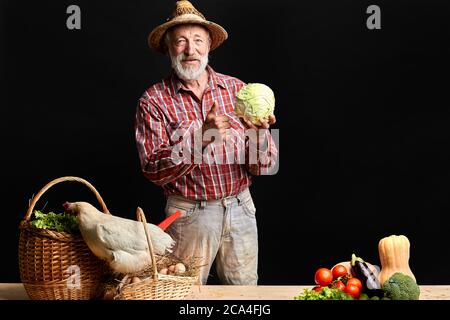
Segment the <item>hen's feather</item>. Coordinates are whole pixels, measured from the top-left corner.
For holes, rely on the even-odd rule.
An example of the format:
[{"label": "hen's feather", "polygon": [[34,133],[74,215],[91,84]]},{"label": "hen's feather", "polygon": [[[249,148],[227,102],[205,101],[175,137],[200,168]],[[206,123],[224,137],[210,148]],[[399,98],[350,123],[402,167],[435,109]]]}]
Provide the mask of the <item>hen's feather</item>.
[{"label": "hen's feather", "polygon": [[[106,260],[114,271],[125,273],[136,272],[141,270],[151,263],[148,248],[148,244],[144,229],[143,223],[136,221],[102,213],[88,203],[82,202],[77,202],[70,205],[74,212],[78,214],[80,230],[83,237],[88,246],[95,255],[102,259]],[[155,254],[161,255],[170,250],[175,243],[171,237],[157,226],[147,222]]]}]

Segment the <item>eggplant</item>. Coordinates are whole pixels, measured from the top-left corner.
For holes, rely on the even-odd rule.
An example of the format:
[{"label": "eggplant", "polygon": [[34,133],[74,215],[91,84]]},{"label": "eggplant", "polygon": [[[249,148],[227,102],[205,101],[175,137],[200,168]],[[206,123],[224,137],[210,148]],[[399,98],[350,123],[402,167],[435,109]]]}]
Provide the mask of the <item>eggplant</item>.
[{"label": "eggplant", "polygon": [[370,296],[377,296],[382,297],[384,294],[380,283],[377,277],[368,266],[362,258],[358,257],[354,254],[352,254],[351,264],[352,270],[356,278],[360,280],[363,286],[363,291]]}]

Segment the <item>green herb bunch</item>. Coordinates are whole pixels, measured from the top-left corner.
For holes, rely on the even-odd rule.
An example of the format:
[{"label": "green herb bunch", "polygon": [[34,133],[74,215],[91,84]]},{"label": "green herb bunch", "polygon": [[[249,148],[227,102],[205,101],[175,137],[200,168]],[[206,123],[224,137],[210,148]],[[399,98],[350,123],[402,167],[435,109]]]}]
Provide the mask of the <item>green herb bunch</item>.
[{"label": "green herb bunch", "polygon": [[79,233],[79,228],[77,218],[76,216],[65,213],[59,213],[59,214],[52,212],[46,214],[39,210],[35,210],[34,215],[35,219],[29,223],[36,228],[47,229],[59,232],[66,232],[71,234],[75,234]]},{"label": "green herb bunch", "polygon": [[319,292],[317,292],[311,289],[305,289],[303,294],[302,294],[298,296],[294,297],[294,300],[354,300],[353,297],[336,288],[323,287]]}]

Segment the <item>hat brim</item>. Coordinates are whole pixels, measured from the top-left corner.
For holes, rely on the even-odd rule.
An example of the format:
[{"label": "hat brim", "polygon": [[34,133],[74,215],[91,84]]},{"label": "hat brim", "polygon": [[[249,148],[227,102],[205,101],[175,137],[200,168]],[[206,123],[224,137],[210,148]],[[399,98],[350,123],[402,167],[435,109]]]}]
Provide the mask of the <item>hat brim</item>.
[{"label": "hat brim", "polygon": [[158,26],[149,34],[148,39],[148,43],[149,47],[157,51],[162,53],[166,53],[166,47],[163,41],[163,38],[167,30],[175,26],[185,24],[195,24],[203,26],[210,31],[211,41],[210,52],[218,47],[228,38],[228,34],[226,30],[219,25],[215,23],[210,21],[204,20],[197,16],[192,14],[187,14],[176,18]]}]

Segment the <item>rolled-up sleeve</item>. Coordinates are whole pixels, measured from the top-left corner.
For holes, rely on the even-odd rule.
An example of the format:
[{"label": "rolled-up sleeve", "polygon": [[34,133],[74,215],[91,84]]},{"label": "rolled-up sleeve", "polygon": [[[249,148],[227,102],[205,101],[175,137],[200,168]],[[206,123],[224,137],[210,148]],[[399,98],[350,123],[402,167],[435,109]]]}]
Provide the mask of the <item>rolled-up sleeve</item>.
[{"label": "rolled-up sleeve", "polygon": [[[253,175],[257,176],[262,175],[273,175],[277,173],[279,164],[278,149],[277,144],[269,130],[263,130],[264,137],[263,142],[258,144],[252,143],[250,139],[247,139],[246,144],[246,167],[249,172]],[[278,134],[278,130],[274,131]]]}]

